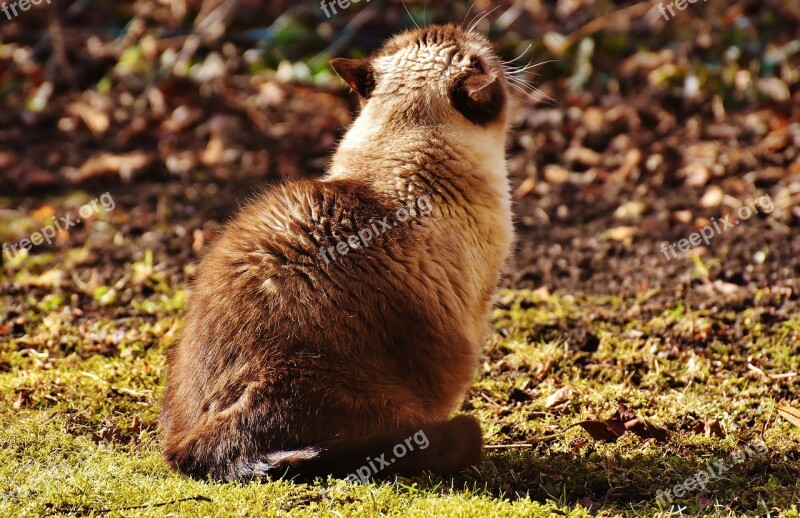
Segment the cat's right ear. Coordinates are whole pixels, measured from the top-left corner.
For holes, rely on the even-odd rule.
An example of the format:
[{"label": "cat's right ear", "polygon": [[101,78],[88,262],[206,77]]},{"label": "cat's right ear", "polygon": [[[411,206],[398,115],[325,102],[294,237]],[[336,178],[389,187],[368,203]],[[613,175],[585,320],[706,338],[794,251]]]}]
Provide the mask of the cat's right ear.
[{"label": "cat's right ear", "polygon": [[375,79],[374,70],[370,61],[367,58],[357,59],[335,58],[329,62],[333,68],[340,77],[355,91],[363,98],[367,98],[371,94],[375,87]]},{"label": "cat's right ear", "polygon": [[497,119],[501,114],[506,102],[505,93],[499,77],[495,74],[478,71],[465,73],[454,85],[451,90],[452,105],[467,118],[475,124],[483,126]]}]

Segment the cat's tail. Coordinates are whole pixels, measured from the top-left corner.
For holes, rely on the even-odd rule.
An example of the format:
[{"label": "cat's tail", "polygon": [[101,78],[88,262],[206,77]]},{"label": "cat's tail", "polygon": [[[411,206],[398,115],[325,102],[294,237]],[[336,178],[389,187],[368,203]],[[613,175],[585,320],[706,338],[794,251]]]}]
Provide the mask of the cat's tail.
[{"label": "cat's tail", "polygon": [[[272,452],[255,459],[237,459],[225,466],[219,466],[206,472],[216,478],[231,481],[243,481],[257,479],[290,479],[300,481],[311,481],[316,477],[330,476],[363,482],[396,474],[410,476],[418,474],[426,470],[439,474],[451,474],[478,463],[481,455],[482,441],[480,426],[474,417],[461,415],[449,420],[431,423],[355,438],[337,438],[318,445],[293,450]],[[192,470],[183,470],[180,461],[176,467],[190,475]]]},{"label": "cat's tail", "polygon": [[311,480],[317,476],[331,475],[335,477],[365,482],[370,479],[383,477],[394,474],[414,475],[426,470],[440,474],[454,473],[479,462],[482,444],[481,431],[477,420],[471,416],[461,415],[447,421],[436,422],[362,437],[335,439],[310,448],[272,453],[261,461],[241,468],[238,479],[266,477]]}]

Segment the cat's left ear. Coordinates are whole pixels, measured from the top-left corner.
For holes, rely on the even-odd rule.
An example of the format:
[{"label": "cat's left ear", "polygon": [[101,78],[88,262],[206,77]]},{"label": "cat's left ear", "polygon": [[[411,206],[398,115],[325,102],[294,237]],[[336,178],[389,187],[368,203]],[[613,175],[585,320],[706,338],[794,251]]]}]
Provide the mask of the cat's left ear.
[{"label": "cat's left ear", "polygon": [[335,58],[329,62],[333,68],[342,79],[355,91],[363,98],[367,98],[371,94],[375,87],[375,79],[374,70],[370,61],[367,58],[357,59]]}]

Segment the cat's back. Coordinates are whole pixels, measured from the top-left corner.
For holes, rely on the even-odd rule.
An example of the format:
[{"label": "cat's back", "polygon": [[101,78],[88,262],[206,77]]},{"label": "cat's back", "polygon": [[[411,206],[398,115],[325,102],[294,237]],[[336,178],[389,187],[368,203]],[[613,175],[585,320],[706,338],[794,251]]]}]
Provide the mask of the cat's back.
[{"label": "cat's back", "polygon": [[[408,292],[401,281],[409,282],[408,274],[417,270],[421,252],[414,250],[413,242],[425,242],[428,230],[419,206],[405,207],[372,192],[367,185],[351,180],[309,181],[294,182],[266,189],[249,202],[225,227],[199,266],[192,293],[193,303],[187,308],[184,336],[200,337],[197,346],[206,349],[234,340],[241,344],[243,339],[268,352],[271,341],[323,333],[329,337],[346,333],[348,329],[340,329],[348,320],[384,328],[418,295]],[[395,315],[386,312],[393,305]]]}]

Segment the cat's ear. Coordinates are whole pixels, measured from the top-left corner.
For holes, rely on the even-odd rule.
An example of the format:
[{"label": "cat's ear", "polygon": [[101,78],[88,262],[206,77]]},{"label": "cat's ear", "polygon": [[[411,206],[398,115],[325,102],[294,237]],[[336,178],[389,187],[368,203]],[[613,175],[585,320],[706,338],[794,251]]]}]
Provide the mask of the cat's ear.
[{"label": "cat's ear", "polygon": [[501,114],[506,102],[506,94],[500,78],[494,73],[471,72],[458,79],[451,89],[452,105],[468,119],[477,125],[485,125],[497,119]]},{"label": "cat's ear", "polygon": [[358,59],[335,58],[329,62],[333,68],[340,77],[355,91],[363,98],[367,98],[371,94],[375,87],[375,79],[374,70],[369,59],[364,58]]}]

